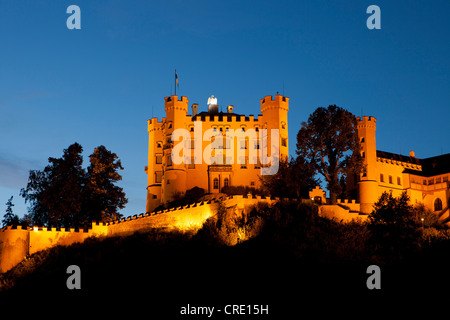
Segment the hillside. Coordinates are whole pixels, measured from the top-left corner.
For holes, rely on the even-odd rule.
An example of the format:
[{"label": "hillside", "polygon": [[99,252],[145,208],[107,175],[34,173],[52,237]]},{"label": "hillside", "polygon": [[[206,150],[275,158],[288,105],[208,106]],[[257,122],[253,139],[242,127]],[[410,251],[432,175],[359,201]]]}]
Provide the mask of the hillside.
[{"label": "hillside", "polygon": [[[368,290],[366,286],[366,267],[372,263],[371,258],[364,254],[363,238],[366,233],[362,224],[341,224],[317,216],[310,209],[285,206],[271,211],[265,218],[264,227],[260,234],[249,240],[234,246],[227,246],[221,243],[211,230],[211,225],[217,226],[217,221],[211,220],[197,233],[166,232],[159,230],[122,237],[92,239],[66,247],[56,247],[34,254],[0,278],[4,290],[0,291],[0,301],[22,305],[31,303],[40,307],[67,308],[89,304],[123,309],[131,303],[134,311],[141,310],[151,315],[163,315],[169,319],[180,317],[180,307],[188,305],[223,307],[227,304],[269,304],[270,314],[276,319],[305,310],[340,313],[342,305],[353,305],[356,309],[387,303],[389,297],[408,293],[414,296],[418,288],[433,288],[438,277],[425,270],[432,269],[441,252],[446,252],[449,244],[442,244],[424,253],[417,253],[414,258],[393,264],[380,264],[383,271],[382,290]],[[81,269],[81,290],[67,290],[66,285],[66,270],[69,265],[78,265]],[[440,267],[449,266],[448,261],[440,258]],[[427,263],[417,264],[425,254]],[[409,282],[412,275],[416,275],[414,283]],[[449,282],[439,277],[442,285]],[[419,269],[423,277],[416,277]]]}]

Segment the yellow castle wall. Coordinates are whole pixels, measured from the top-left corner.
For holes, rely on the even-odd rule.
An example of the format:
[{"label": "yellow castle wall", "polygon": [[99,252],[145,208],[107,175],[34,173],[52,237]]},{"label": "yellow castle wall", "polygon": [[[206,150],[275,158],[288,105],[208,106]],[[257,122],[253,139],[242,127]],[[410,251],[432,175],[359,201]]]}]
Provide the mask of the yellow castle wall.
[{"label": "yellow castle wall", "polygon": [[[288,146],[288,140],[287,113],[289,109],[289,98],[279,95],[274,96],[267,96],[260,100],[262,116],[232,116],[228,119],[226,112],[220,122],[218,114],[206,115],[201,122],[202,126],[201,136],[191,131],[194,126],[194,122],[188,112],[188,99],[184,97],[173,96],[165,98],[165,105],[166,117],[160,122],[155,118],[148,121],[149,142],[148,163],[146,170],[148,176],[147,199],[146,212],[151,212],[161,204],[174,200],[177,196],[181,196],[188,190],[194,187],[201,187],[207,192],[218,193],[225,184],[225,178],[227,178],[229,186],[248,186],[256,188],[260,186],[259,176],[261,172],[260,165],[249,163],[257,161],[250,159],[250,148],[255,145],[255,141],[247,138],[245,152],[241,154],[241,147],[237,139],[233,139],[233,146],[229,149],[222,149],[224,157],[232,157],[234,162],[229,170],[221,170],[217,172],[213,170],[208,174],[208,164],[204,162],[204,152],[206,147],[211,145],[211,141],[202,141],[207,130],[215,128],[218,134],[213,139],[223,139],[225,145],[225,136],[227,128],[235,131],[244,129],[245,133],[249,130],[268,129],[268,151],[270,156],[271,129],[279,129],[279,150],[275,150],[279,158],[288,158],[289,153]],[[168,163],[172,148],[179,143],[184,143],[181,139],[165,146],[174,130],[179,128],[186,129],[190,135],[189,145],[199,136],[201,141],[201,151],[202,163],[193,165]],[[238,154],[246,157],[247,163],[244,169],[238,162]],[[162,178],[159,184],[155,181],[155,172],[161,172]],[[162,164],[155,164],[156,154],[162,154]],[[214,178],[219,179],[219,188],[214,188]],[[157,148],[157,141],[162,141],[163,147]],[[258,139],[260,132],[255,132]],[[194,156],[194,150],[190,154]],[[196,118],[200,122],[200,117]]]},{"label": "yellow castle wall", "polygon": [[[58,231],[54,228],[49,229],[35,227],[33,228],[23,229],[19,226],[15,230],[9,226],[0,230],[0,273],[6,272],[19,263],[28,255],[46,249],[59,245],[67,246],[76,243],[80,243],[91,237],[118,236],[124,236],[153,229],[192,231],[198,230],[208,218],[216,214],[219,203],[217,200],[209,200],[177,208],[164,210],[156,213],[148,214],[142,214],[106,224],[92,224],[92,228],[86,232],[82,231],[67,230]],[[277,202],[278,198],[273,199],[257,197],[235,196],[223,197],[224,206],[228,208],[233,207],[239,212],[249,210],[250,207],[260,202],[264,202],[270,204]]]},{"label": "yellow castle wall", "polygon": [[3,228],[0,232],[0,273],[5,272],[13,267],[21,261],[28,254],[29,240],[29,232],[25,229],[24,231],[20,226],[16,229],[12,229],[10,225],[9,227]]}]

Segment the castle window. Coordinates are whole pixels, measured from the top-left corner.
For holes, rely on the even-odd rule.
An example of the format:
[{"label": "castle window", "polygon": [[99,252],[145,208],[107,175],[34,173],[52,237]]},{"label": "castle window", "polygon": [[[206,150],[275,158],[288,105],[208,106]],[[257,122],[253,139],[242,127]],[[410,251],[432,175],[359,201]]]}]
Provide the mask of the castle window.
[{"label": "castle window", "polygon": [[434,183],[434,179],[433,178],[428,180],[428,185],[433,185]]},{"label": "castle window", "polygon": [[442,181],[444,182],[448,182],[448,176],[444,176]]},{"label": "castle window", "polygon": [[442,209],[442,200],[439,198],[437,198],[434,203],[434,211],[441,211]]},{"label": "castle window", "polygon": [[364,158],[365,158],[365,152],[362,152],[361,157]]},{"label": "castle window", "polygon": [[248,168],[247,167],[247,163],[248,161],[247,157],[240,157],[240,161],[241,167],[239,168],[244,169]]},{"label": "castle window", "polygon": [[384,182],[384,175],[382,174],[380,174],[380,182]]},{"label": "castle window", "polygon": [[393,184],[393,178],[390,174],[389,179],[389,183],[392,184]]},{"label": "castle window", "polygon": [[166,165],[168,166],[172,166],[172,159],[171,154],[168,154],[166,157]]},{"label": "castle window", "polygon": [[155,158],[155,163],[158,164],[162,164],[162,155],[159,154],[155,156],[156,160]]},{"label": "castle window", "polygon": [[224,148],[226,149],[230,149],[231,147],[231,145],[233,141],[234,140],[230,138],[226,138],[225,140],[225,144]]},{"label": "castle window", "polygon": [[362,137],[360,142],[363,143],[365,142],[365,138],[363,137]]},{"label": "castle window", "polygon": [[157,171],[156,173],[155,171],[155,183],[161,183],[162,179],[162,173],[161,171]]},{"label": "castle window", "polygon": [[163,141],[158,141],[157,143],[156,141],[157,148],[162,148],[163,143],[161,142]]},{"label": "castle window", "polygon": [[251,187],[255,186],[255,181],[251,181],[250,184],[250,186],[253,186]]},{"label": "castle window", "polygon": [[190,126],[190,132],[194,132],[194,126]]},{"label": "castle window", "polygon": [[423,179],[423,185],[427,185],[427,180]]},{"label": "castle window", "polygon": [[247,140],[241,139],[240,142],[240,149],[247,149]]},{"label": "castle window", "polygon": [[255,161],[254,161],[255,163],[255,167],[253,168],[257,169],[260,169],[261,167],[260,159],[255,157]]},{"label": "castle window", "polygon": [[285,122],[281,122],[281,125],[282,129],[286,129],[286,123]]},{"label": "castle window", "polygon": [[400,185],[401,185],[401,178],[399,177],[397,177],[397,184]]},{"label": "castle window", "polygon": [[224,180],[224,185],[225,189],[227,187],[229,187],[229,180],[230,179],[226,178]]},{"label": "castle window", "polygon": [[287,138],[282,138],[281,141],[281,145],[284,147],[288,146],[287,145]]},{"label": "castle window", "polygon": [[214,189],[218,189],[219,187],[219,182],[218,178],[214,178],[213,183],[213,187]]},{"label": "castle window", "polygon": [[171,129],[172,127],[172,122],[169,122],[168,125],[168,129]]},{"label": "castle window", "polygon": [[255,126],[255,132],[259,132],[259,127],[257,126]]},{"label": "castle window", "polygon": [[436,183],[441,183],[441,177],[437,177],[439,178],[436,178]]}]

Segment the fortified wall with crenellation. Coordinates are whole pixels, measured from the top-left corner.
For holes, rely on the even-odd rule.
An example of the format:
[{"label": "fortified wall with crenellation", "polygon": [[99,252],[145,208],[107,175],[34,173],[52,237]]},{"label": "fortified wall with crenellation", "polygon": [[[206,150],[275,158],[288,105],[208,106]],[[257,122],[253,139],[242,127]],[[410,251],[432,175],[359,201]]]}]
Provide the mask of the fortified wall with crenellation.
[{"label": "fortified wall with crenellation", "polygon": [[144,232],[152,229],[192,231],[200,229],[206,220],[217,213],[220,200],[228,208],[232,208],[237,213],[246,212],[253,206],[260,202],[270,204],[278,202],[280,198],[275,198],[246,195],[235,195],[233,196],[226,196],[183,206],[149,213],[136,215],[107,223],[93,223],[91,228],[87,230],[80,230],[60,228],[32,227],[27,228],[7,226],[0,230],[0,274],[8,271],[29,255],[58,245],[66,246],[75,243],[80,243],[91,237],[127,236],[136,232]]}]

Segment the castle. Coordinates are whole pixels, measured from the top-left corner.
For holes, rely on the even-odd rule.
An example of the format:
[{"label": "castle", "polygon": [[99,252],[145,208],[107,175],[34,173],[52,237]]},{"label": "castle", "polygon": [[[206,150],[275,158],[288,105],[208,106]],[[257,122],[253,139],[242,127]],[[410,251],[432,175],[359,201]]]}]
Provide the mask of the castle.
[{"label": "castle", "polygon": [[360,212],[368,214],[372,211],[373,205],[385,191],[390,192],[396,197],[405,191],[409,197],[411,204],[423,203],[425,207],[437,214],[442,219],[448,218],[449,212],[450,185],[449,181],[450,171],[450,154],[421,159],[415,157],[415,153],[411,151],[408,156],[377,150],[376,145],[376,117],[357,117],[358,122],[357,129],[362,149],[361,154],[366,168],[359,176],[349,177],[347,187],[349,192],[357,195],[357,200],[360,204]]},{"label": "castle", "polygon": [[[216,214],[220,203],[237,214],[248,212],[255,205],[261,202],[271,205],[281,199],[247,195],[229,196],[221,195],[216,199],[205,200],[175,208],[152,211],[157,207],[170,201],[194,187],[202,187],[209,193],[219,193],[222,187],[233,186],[259,186],[259,176],[266,167],[273,165],[274,159],[288,158],[287,114],[289,98],[279,95],[266,97],[260,100],[262,115],[257,117],[240,115],[233,112],[233,106],[228,106],[226,113],[219,112],[216,98],[210,97],[208,111],[198,113],[198,104],[192,104],[192,115],[187,115],[188,99],[174,95],[165,99],[166,117],[160,122],[154,118],[148,121],[149,142],[147,202],[147,212],[107,223],[94,223],[89,230],[60,229],[34,226],[26,228],[9,226],[0,230],[0,273],[8,271],[30,254],[58,245],[69,245],[93,237],[123,236],[152,229],[171,230],[198,230],[208,218]],[[376,119],[372,117],[358,117],[357,130],[361,145],[361,153],[365,166],[363,172],[358,175],[348,177],[347,192],[354,195],[353,200],[338,200],[338,205],[319,205],[319,215],[344,221],[355,219],[365,220],[371,212],[374,204],[385,190],[397,196],[406,191],[412,204],[422,203],[444,222],[450,222],[449,198],[450,194],[450,154],[423,159],[416,158],[413,151],[407,156],[376,150]],[[317,186],[309,195],[310,200],[289,199],[295,201],[307,202],[319,198],[324,204],[325,192]],[[180,161],[175,161],[177,146],[186,145],[190,146],[198,144],[200,148],[184,148],[194,161],[183,155]],[[174,143],[172,134],[177,129],[183,129],[181,142]],[[222,141],[222,147],[212,151],[209,141]],[[229,141],[231,131],[238,132],[240,139]],[[269,162],[264,161],[265,152],[272,155]],[[239,162],[230,161],[226,157],[241,158]],[[200,162],[195,152],[201,153]],[[224,150],[232,152],[219,152]]]},{"label": "castle", "polygon": [[[212,96],[208,99],[208,111],[198,112],[199,105],[194,102],[191,106],[192,114],[188,114],[188,97],[174,95],[164,98],[166,117],[159,121],[156,117],[148,120],[149,145],[148,150],[148,164],[145,168],[148,178],[146,212],[150,212],[159,207],[185,194],[187,190],[197,187],[208,193],[220,193],[223,187],[238,186],[246,186],[258,188],[260,184],[259,177],[263,168],[273,164],[273,159],[289,158],[288,141],[288,122],[289,98],[277,94],[275,97],[267,96],[260,100],[262,114],[257,117],[253,115],[246,116],[235,112],[233,105],[228,105],[225,112],[220,112],[216,97]],[[178,155],[177,146],[184,144],[187,148],[182,160],[176,163],[173,156]],[[180,141],[172,141],[173,134],[181,130],[183,137]],[[265,154],[271,155],[272,163],[262,161]]]}]

